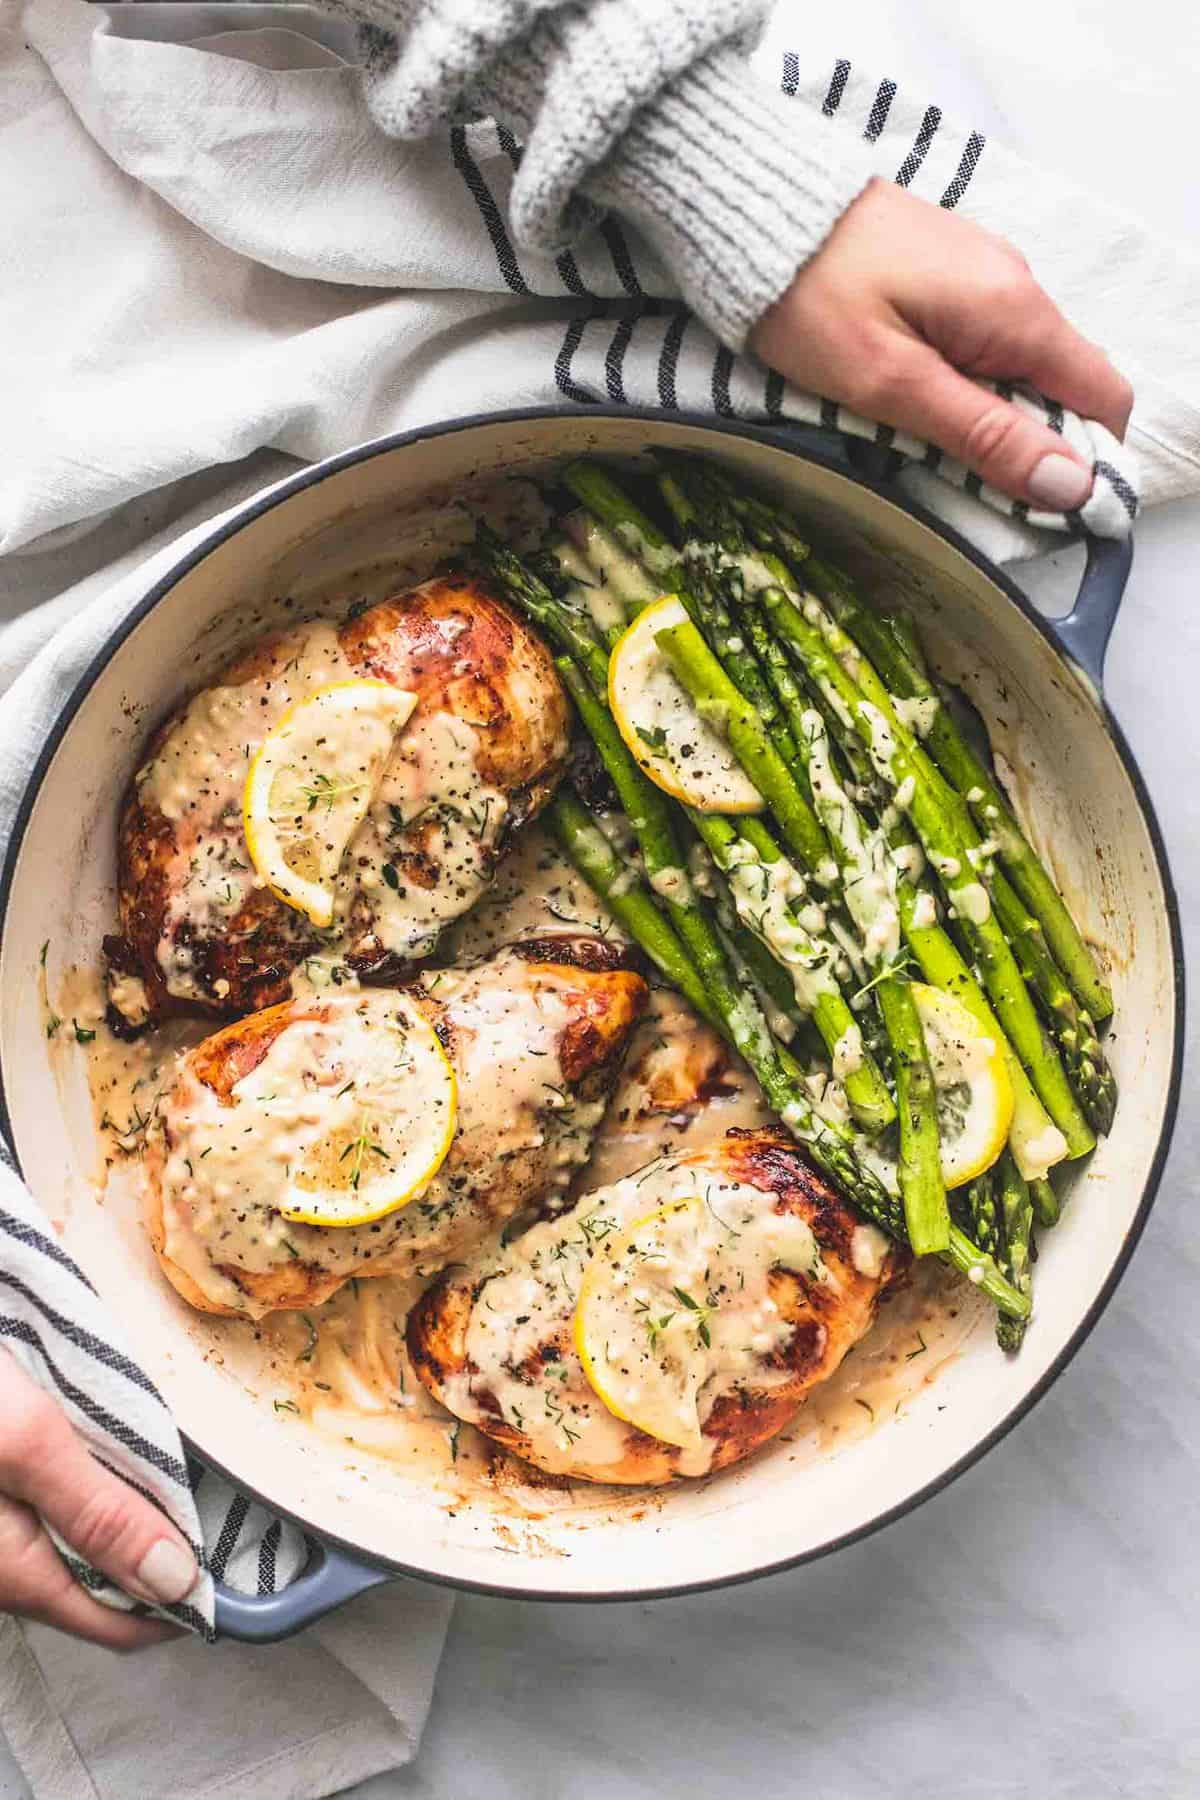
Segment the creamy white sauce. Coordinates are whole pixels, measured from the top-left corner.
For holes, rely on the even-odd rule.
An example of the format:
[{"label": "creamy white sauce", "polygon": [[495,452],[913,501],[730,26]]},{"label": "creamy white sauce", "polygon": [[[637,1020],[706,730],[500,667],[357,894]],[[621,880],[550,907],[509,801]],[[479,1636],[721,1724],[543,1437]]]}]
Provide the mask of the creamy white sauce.
[{"label": "creamy white sauce", "polygon": [[841,871],[846,906],[861,936],[865,960],[872,968],[895,960],[900,944],[900,922],[895,890],[900,870],[886,840],[886,818],[876,829],[864,830],[863,820],[834,772],[826,728],[820,714],[812,709],[803,713],[802,722],[809,748],[808,774],[815,809],[843,859]]},{"label": "creamy white sauce", "polygon": [[108,994],[114,1009],[132,1026],[141,1026],[149,1016],[150,1008],[145,983],[141,977],[113,971],[108,984]]},{"label": "creamy white sauce", "polygon": [[761,558],[753,553],[734,553],[723,550],[713,550],[709,545],[697,544],[690,552],[690,559],[720,575],[733,575],[745,596],[752,599],[765,590],[780,586],[778,578],[766,565]]},{"label": "creamy white sauce", "polygon": [[810,1015],[821,996],[836,990],[833,947],[807,931],[797,918],[794,903],[807,892],[803,876],[785,856],[769,863],[762,860],[756,848],[741,838],[731,847],[725,873],[738,916],[768,947],[788,971],[799,1009]]},{"label": "creamy white sauce", "polygon": [[912,925],[917,929],[931,928],[937,924],[937,908],[933,895],[927,891],[922,891],[917,895],[912,912]]},{"label": "creamy white sauce", "polygon": [[423,712],[399,735],[369,811],[347,849],[337,878],[336,936],[352,943],[373,939],[381,948],[411,957],[429,953],[446,923],[469,908],[488,884],[497,841],[509,810],[506,795],[481,779],[477,764],[478,733],[467,721],[449,712]]},{"label": "creamy white sauce", "polygon": [[793,1329],[769,1291],[769,1276],[776,1267],[819,1278],[821,1261],[810,1224],[792,1212],[779,1212],[774,1195],[731,1183],[722,1188],[719,1218],[692,1183],[693,1194],[601,1241],[577,1304],[576,1326],[593,1364],[589,1379],[609,1409],[660,1440],[704,1456],[700,1400],[754,1380],[761,1388],[774,1384],[761,1361],[786,1346]]},{"label": "creamy white sauce", "polygon": [[[697,1427],[678,1463],[681,1474],[702,1475],[711,1464],[714,1445],[700,1430],[718,1396],[740,1386],[766,1390],[787,1378],[766,1360],[791,1334],[766,1292],[769,1269],[783,1262],[812,1272],[819,1263],[811,1230],[803,1219],[784,1220],[774,1195],[704,1170],[667,1161],[588,1196],[562,1219],[535,1226],[508,1248],[473,1309],[467,1333],[467,1369],[447,1384],[449,1405],[468,1418],[479,1416],[480,1396],[490,1397],[508,1423],[532,1440],[545,1467],[587,1465],[599,1472],[627,1455],[631,1427],[609,1410],[585,1378],[569,1332],[582,1277],[607,1240],[671,1202],[699,1199],[692,1257],[674,1261],[670,1272],[681,1273],[698,1288],[697,1305],[704,1308],[709,1346],[700,1343],[696,1327],[671,1321],[653,1334],[639,1318],[637,1293],[623,1312],[623,1337],[614,1318],[609,1340],[615,1373],[623,1362],[631,1372],[621,1385],[622,1398],[635,1404],[639,1365],[649,1383],[651,1361],[685,1335]],[[556,1346],[553,1360],[543,1360],[547,1343]],[[668,1311],[653,1301],[656,1323]]]},{"label": "creamy white sauce", "polygon": [[1064,1134],[1051,1123],[1039,1133],[1032,1136],[1023,1136],[1018,1146],[1014,1135],[1014,1155],[1018,1161],[1022,1174],[1028,1181],[1044,1179],[1049,1175],[1050,1170],[1066,1158],[1068,1147]]},{"label": "creamy white sauce", "polygon": [[[556,841],[540,823],[534,822],[505,856],[495,881],[474,908],[455,924],[440,948],[448,960],[459,965],[489,957],[501,946],[534,936],[541,938],[583,932],[623,943],[624,933],[589,886],[579,877]],[[620,850],[621,842],[605,829],[604,836]],[[610,815],[596,815],[598,826],[605,827]]]},{"label": "creamy white sauce", "polygon": [[891,852],[898,870],[911,881],[916,883],[925,869],[925,855],[919,843],[896,845]]},{"label": "creamy white sauce", "polygon": [[[242,820],[242,797],[249,765],[267,733],[297,701],[331,683],[356,678],[332,623],[311,620],[282,635],[263,670],[238,684],[212,687],[195,696],[136,779],[143,807],[161,812],[174,826],[174,842],[166,870],[167,909],[157,955],[169,993],[187,1001],[207,998],[187,939],[236,938],[241,911],[264,884],[249,861]],[[484,780],[478,769],[479,733],[469,721],[451,713],[420,710],[399,734],[368,811],[347,846],[338,874],[334,921],[325,943],[339,959],[359,949],[413,956],[428,953],[447,922],[468,908],[487,885],[507,810],[507,796]],[[353,748],[334,740],[326,746],[331,779]],[[308,922],[298,913],[287,917],[300,941],[309,936]]]},{"label": "creamy white sauce", "polygon": [[890,1248],[890,1242],[883,1232],[867,1221],[855,1227],[851,1243],[851,1254],[853,1265],[857,1272],[873,1279],[878,1278],[881,1273]]},{"label": "creamy white sauce", "polygon": [[626,611],[618,595],[593,578],[567,584],[562,593],[563,603],[577,612],[587,614],[602,638],[611,638],[622,631],[626,623]]},{"label": "creamy white sauce", "polygon": [[[167,908],[157,958],[169,992],[184,1000],[208,998],[194,971],[192,954],[179,932],[187,924],[200,936],[229,935],[234,918],[263,883],[249,860],[242,823],[242,797],[249,766],[264,737],[294,703],[320,687],[351,678],[356,674],[341,650],[333,624],[313,621],[287,632],[278,642],[263,673],[238,684],[209,687],[195,696],[135,779],[142,807],[158,812],[174,826],[173,845],[166,869]],[[308,928],[296,915],[297,936]]]},{"label": "creamy white sauce", "polygon": [[678,566],[678,554],[672,545],[666,543],[651,545],[638,526],[629,520],[616,526],[616,534],[622,546],[634,560],[655,576],[665,576],[674,572]]},{"label": "creamy white sauce", "polygon": [[[356,1132],[361,1114],[358,1090],[342,1091],[371,1055],[346,1035],[344,1021],[325,1027],[302,1021],[281,1032],[256,1069],[232,1088],[233,1105],[224,1105],[185,1062],[160,1108],[166,1151],[162,1193],[167,1255],[213,1300],[257,1317],[269,1307],[246,1295],[226,1269],[271,1273],[300,1262],[339,1277],[431,1271],[467,1248],[527,1195],[518,1186],[535,1178],[541,1193],[564,1187],[584,1155],[603,1105],[577,1101],[567,1091],[559,1054],[563,1030],[578,1010],[571,1002],[569,973],[558,976],[511,958],[471,970],[430,972],[419,984],[450,1026],[458,1085],[457,1128],[449,1156],[416,1199],[368,1225],[327,1228],[291,1222],[277,1210],[288,1174],[328,1138],[341,1150],[341,1137]],[[377,1067],[372,1077],[381,1109],[388,1105],[387,1070]],[[379,994],[334,1003],[375,1007],[391,997]],[[381,1058],[394,1052],[384,1037]],[[514,1193],[510,1204],[500,1169]],[[398,1067],[395,1081],[413,1079]]]},{"label": "creamy white sauce", "polygon": [[586,556],[571,541],[563,539],[555,544],[553,553],[562,571],[571,578],[564,597],[567,604],[588,614],[602,636],[624,628],[626,613],[619,587],[606,579],[603,570],[592,566]]},{"label": "creamy white sauce", "polygon": [[662,587],[649,577],[639,561],[627,551],[604,526],[588,518],[582,527],[582,546],[585,568],[590,567],[617,599],[636,610],[660,596]]},{"label": "creamy white sauce", "polygon": [[896,745],[890,725],[880,710],[869,701],[863,700],[859,706],[859,712],[868,724],[870,735],[869,753],[873,765],[880,776],[895,786],[894,764]]},{"label": "creamy white sauce", "polygon": [[890,701],[896,716],[904,727],[919,739],[925,738],[932,728],[940,706],[939,698],[935,695],[906,698],[890,695]]},{"label": "creamy white sauce", "polygon": [[846,1028],[835,1044],[832,1054],[832,1072],[837,1080],[844,1080],[863,1066],[864,1052],[861,1032],[857,1026],[852,1024]]},{"label": "creamy white sauce", "polygon": [[688,905],[691,900],[691,889],[687,873],[684,869],[668,866],[658,870],[649,877],[649,884],[654,892],[670,902],[680,905]]},{"label": "creamy white sauce", "polygon": [[985,887],[976,880],[954,886],[950,891],[950,899],[956,915],[978,925],[985,923],[991,915],[990,898]]}]

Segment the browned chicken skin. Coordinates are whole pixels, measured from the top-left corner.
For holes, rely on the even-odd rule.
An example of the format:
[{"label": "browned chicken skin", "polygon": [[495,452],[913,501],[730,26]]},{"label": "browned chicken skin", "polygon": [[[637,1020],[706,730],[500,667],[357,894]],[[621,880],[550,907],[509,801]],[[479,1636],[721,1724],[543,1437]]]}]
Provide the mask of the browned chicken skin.
[{"label": "browned chicken skin", "polygon": [[[408,1318],[408,1347],[417,1374],[431,1393],[459,1417],[542,1469],[573,1478],[623,1484],[663,1485],[682,1474],[703,1474],[741,1460],[785,1428],[809,1390],[828,1377],[871,1325],[880,1293],[894,1270],[896,1253],[811,1169],[788,1134],[769,1128],[732,1131],[718,1143],[674,1157],[583,1198],[563,1217],[537,1226],[505,1248],[481,1251],[467,1266],[449,1268],[424,1294]],[[792,1215],[808,1224],[820,1260],[814,1273],[771,1267],[767,1291],[787,1332],[748,1374],[714,1385],[703,1421],[703,1452],[689,1465],[681,1450],[612,1415],[589,1384],[576,1345],[573,1325],[580,1284],[613,1229],[630,1227],[673,1196],[693,1188],[705,1196],[714,1216],[735,1226],[748,1189],[770,1213]],[[741,1247],[737,1229],[731,1229],[708,1274],[713,1286],[735,1296]]]},{"label": "browned chicken skin", "polygon": [[[118,886],[121,934],[107,941],[112,1019],[117,1028],[135,1028],[183,1005],[233,1016],[287,999],[291,972],[306,958],[332,955],[375,980],[396,979],[408,964],[428,956],[442,928],[474,903],[511,835],[542,808],[561,771],[567,748],[567,706],[547,650],[481,580],[456,573],[377,604],[339,626],[314,620],[256,643],[157,732],[126,798],[119,827]],[[370,856],[353,839],[342,869],[352,889],[339,942],[332,945],[258,880],[246,852],[240,797],[249,763],[269,728],[299,699],[332,681],[378,678],[415,693],[419,701],[399,740],[373,818]],[[379,886],[379,866],[385,858],[387,891]]]},{"label": "browned chicken skin", "polygon": [[[161,1131],[147,1148],[145,1217],[162,1269],[183,1297],[200,1310],[235,1315],[316,1306],[352,1277],[432,1273],[518,1211],[563,1190],[588,1149],[648,992],[642,977],[623,965],[620,950],[597,939],[564,937],[523,943],[469,970],[431,971],[408,983],[404,992],[434,1027],[458,1077],[457,1129],[445,1162],[421,1196],[369,1225],[315,1226],[288,1221],[269,1204],[271,1169],[252,1162],[239,1189],[219,1153],[209,1160],[206,1147],[237,1114],[239,1084],[258,1069],[284,1033],[318,1025],[327,1029],[320,1057],[337,1089],[337,1021],[359,1002],[379,1003],[376,989],[288,1002],[222,1028],[186,1055],[160,1108]],[[248,1139],[250,1156],[265,1133]]]}]

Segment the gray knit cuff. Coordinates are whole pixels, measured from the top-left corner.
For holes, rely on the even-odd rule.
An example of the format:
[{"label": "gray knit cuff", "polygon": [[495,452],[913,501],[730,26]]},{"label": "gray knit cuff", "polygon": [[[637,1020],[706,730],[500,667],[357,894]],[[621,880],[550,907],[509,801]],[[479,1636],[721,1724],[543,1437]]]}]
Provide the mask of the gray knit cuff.
[{"label": "gray knit cuff", "polygon": [[710,53],[734,44],[746,45],[761,29],[767,0],[589,0],[589,4],[550,5],[544,0],[531,30],[505,44],[503,52],[481,64],[462,97],[474,109],[503,121],[523,140],[522,164],[510,194],[511,225],[518,245],[555,255],[605,209],[587,199],[590,177],[611,157],[623,136],[657,102],[662,93]]},{"label": "gray knit cuff", "polygon": [[751,328],[788,286],[799,267],[817,251],[834,223],[873,175],[868,148],[808,107],[777,95],[753,76],[743,59],[731,50],[716,49],[698,61],[636,116],[609,160],[582,182],[585,194],[631,219],[678,278],[685,300],[728,347],[740,351]]}]

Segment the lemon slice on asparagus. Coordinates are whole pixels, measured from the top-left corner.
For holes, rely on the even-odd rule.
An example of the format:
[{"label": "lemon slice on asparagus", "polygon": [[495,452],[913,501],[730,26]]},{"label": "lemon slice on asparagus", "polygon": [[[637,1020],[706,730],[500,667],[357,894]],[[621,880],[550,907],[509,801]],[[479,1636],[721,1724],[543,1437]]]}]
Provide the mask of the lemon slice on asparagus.
[{"label": "lemon slice on asparagus", "polygon": [[335,879],[347,846],[368,810],[388,760],[396,732],[409,720],[417,696],[379,680],[353,680],[323,687],[291,707],[271,729],[250,765],[244,789],[243,814],[246,842],[253,865],[278,897],[323,929],[333,921]]},{"label": "lemon slice on asparagus", "polygon": [[721,736],[701,718],[691,698],[677,680],[654,639],[656,633],[685,622],[688,616],[679,599],[668,595],[642,610],[615,645],[609,663],[609,704],[622,738],[649,779],[673,797],[702,811],[745,813],[762,811],[764,801]]},{"label": "lemon slice on asparagus", "polygon": [[[325,1087],[304,1090],[305,1108],[300,1123],[289,1130],[294,1146],[277,1209],[287,1219],[316,1226],[345,1227],[369,1223],[408,1204],[426,1190],[450,1150],[456,1126],[457,1088],[455,1073],[429,1021],[406,996],[394,992],[340,997],[326,1004],[337,1011],[329,1048],[318,1047],[319,1076]],[[304,1029],[304,1020],[289,1029]]]},{"label": "lemon slice on asparagus", "polygon": [[912,984],[936,1091],[943,1181],[948,1189],[968,1183],[995,1162],[1007,1140],[1013,1116],[1014,1093],[1002,1046],[955,996],[920,982]]},{"label": "lemon slice on asparagus", "polygon": [[705,1274],[712,1252],[705,1205],[698,1196],[673,1202],[607,1239],[583,1276],[574,1316],[574,1340],[587,1381],[608,1410],[650,1436],[683,1449],[698,1449],[702,1441],[697,1399],[709,1372],[710,1329]]}]

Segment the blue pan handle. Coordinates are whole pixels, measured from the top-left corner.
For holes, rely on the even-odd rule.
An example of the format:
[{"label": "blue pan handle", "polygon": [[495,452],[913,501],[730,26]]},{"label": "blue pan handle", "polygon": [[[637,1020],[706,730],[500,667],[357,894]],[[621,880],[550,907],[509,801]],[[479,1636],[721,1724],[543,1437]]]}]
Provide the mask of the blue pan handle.
[{"label": "blue pan handle", "polygon": [[[1102,686],[1105,655],[1133,562],[1133,539],[1116,540],[1088,537],[1085,569],[1071,613],[1052,626],[1067,655],[1099,696]],[[777,433],[788,447],[813,453],[853,474],[886,485],[904,464],[896,453],[868,440],[857,440],[818,426],[789,427]]]},{"label": "blue pan handle", "polygon": [[357,1560],[341,1549],[310,1541],[311,1556],[304,1570],[291,1585],[271,1595],[240,1594],[222,1582],[215,1582],[215,1626],[219,1637],[260,1644],[278,1641],[296,1633],[360,1593],[395,1578],[391,1572]]},{"label": "blue pan handle", "polygon": [[1121,540],[1088,538],[1085,569],[1072,611],[1064,618],[1054,623],[1053,629],[1071,659],[1099,693],[1102,689],[1106,651],[1132,566],[1133,542],[1132,537]]}]

